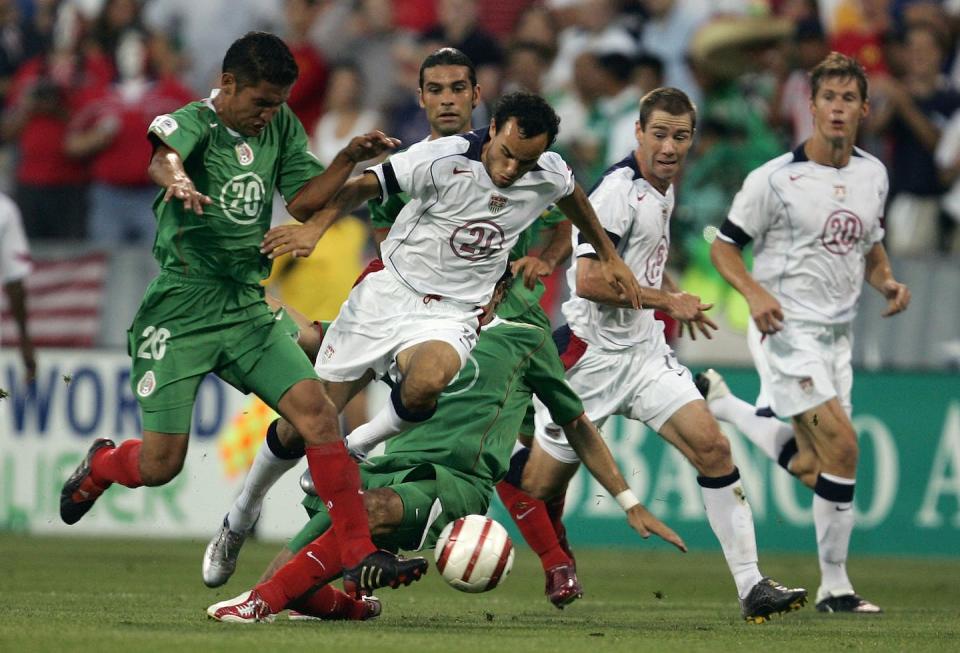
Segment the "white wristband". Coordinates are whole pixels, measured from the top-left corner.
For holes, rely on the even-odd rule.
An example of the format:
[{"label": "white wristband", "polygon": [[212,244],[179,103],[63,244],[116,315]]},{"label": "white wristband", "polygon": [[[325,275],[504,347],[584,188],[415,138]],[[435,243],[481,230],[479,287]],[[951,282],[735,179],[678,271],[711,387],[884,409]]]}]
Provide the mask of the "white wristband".
[{"label": "white wristband", "polygon": [[629,488],[614,496],[617,502],[625,512],[628,511],[635,506],[640,504],[639,500]]}]

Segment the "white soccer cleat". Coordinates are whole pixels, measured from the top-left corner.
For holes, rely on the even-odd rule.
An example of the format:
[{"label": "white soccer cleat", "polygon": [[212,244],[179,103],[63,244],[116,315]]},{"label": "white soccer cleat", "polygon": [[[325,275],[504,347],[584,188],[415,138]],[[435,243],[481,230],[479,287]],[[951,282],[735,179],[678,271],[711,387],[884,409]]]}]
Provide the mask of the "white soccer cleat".
[{"label": "white soccer cleat", "polygon": [[223,622],[236,623],[265,623],[272,622],[275,617],[267,603],[263,601],[258,592],[254,589],[228,600],[213,604],[207,608],[207,613],[210,618]]},{"label": "white soccer cleat", "polygon": [[730,390],[721,374],[711,367],[701,373],[698,373],[695,377],[695,383],[697,388],[708,404],[713,401],[731,394]]},{"label": "white soccer cleat", "polygon": [[235,570],[239,553],[249,531],[237,532],[230,530],[227,516],[225,515],[221,528],[208,544],[204,554],[202,566],[202,574],[205,585],[212,588],[218,587],[226,583]]}]

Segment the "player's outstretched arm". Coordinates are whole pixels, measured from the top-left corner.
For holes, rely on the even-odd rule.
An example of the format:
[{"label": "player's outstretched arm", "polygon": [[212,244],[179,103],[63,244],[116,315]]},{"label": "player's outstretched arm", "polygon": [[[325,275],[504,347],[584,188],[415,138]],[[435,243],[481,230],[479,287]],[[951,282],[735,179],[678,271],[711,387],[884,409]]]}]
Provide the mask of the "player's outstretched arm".
[{"label": "player's outstretched arm", "polygon": [[684,542],[673,530],[650,513],[639,502],[630,490],[614,460],[612,455],[595,426],[585,415],[581,414],[578,418],[563,427],[568,441],[588,470],[607,491],[616,498],[626,512],[628,521],[632,527],[645,539],[654,534],[685,552],[687,548]]},{"label": "player's outstretched arm", "polygon": [[166,190],[162,201],[169,202],[172,198],[183,202],[185,210],[193,212],[198,215],[203,215],[203,207],[212,203],[212,199],[197,190],[184,168],[182,160],[177,152],[168,146],[160,144],[155,148],[148,169],[148,174],[152,181]]},{"label": "player's outstretched arm", "polygon": [[301,224],[282,225],[268,230],[261,244],[260,251],[272,259],[287,253],[303,257],[310,255],[319,239],[334,222],[349,211],[363,202],[379,196],[380,185],[375,174],[366,173],[345,182],[324,207],[312,215],[310,219]]},{"label": "player's outstretched arm", "polygon": [[885,317],[892,316],[907,309],[911,298],[910,289],[904,284],[899,282],[894,278],[887,254],[882,243],[878,242],[873,245],[865,259],[865,278],[869,284],[882,293],[887,300],[887,306],[881,316]]},{"label": "player's outstretched arm", "polygon": [[19,348],[26,373],[27,381],[33,381],[36,376],[36,363],[34,346],[28,326],[26,302],[26,291],[22,280],[18,279],[5,283],[4,288],[13,319],[18,328],[20,340]]},{"label": "player's outstretched arm", "polygon": [[550,238],[547,244],[537,256],[525,256],[515,261],[512,265],[512,272],[515,278],[522,277],[524,285],[530,289],[535,288],[538,279],[550,276],[559,264],[566,260],[572,252],[572,243],[571,239],[572,225],[567,219],[550,228]]},{"label": "player's outstretched arm", "polygon": [[603,277],[629,305],[636,309],[642,308],[641,286],[630,269],[618,255],[612,242],[603,229],[585,193],[579,185],[575,185],[574,192],[557,201],[557,205],[562,211],[580,231],[583,236],[594,248],[598,256]]},{"label": "player's outstretched arm", "polygon": [[287,205],[288,212],[299,221],[305,222],[326,205],[346,182],[357,163],[374,158],[389,149],[393,149],[401,142],[397,139],[389,137],[379,130],[375,130],[353,138],[344,148],[340,150],[326,170],[308,181]]}]

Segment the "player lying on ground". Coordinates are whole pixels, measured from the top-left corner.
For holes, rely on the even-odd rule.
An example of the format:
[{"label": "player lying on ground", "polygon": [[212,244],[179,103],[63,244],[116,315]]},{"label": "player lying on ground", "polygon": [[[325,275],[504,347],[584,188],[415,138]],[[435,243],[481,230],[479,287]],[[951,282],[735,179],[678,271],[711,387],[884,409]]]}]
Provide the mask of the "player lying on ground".
[{"label": "player lying on ground", "polygon": [[[541,328],[494,318],[486,325],[467,366],[440,398],[436,416],[388,443],[385,455],[361,464],[365,503],[375,541],[390,549],[418,550],[432,547],[444,525],[464,515],[487,513],[494,484],[505,475],[518,430],[531,395],[536,394],[551,411],[595,478],[627,508],[627,521],[644,539],[653,533],[685,551],[684,542],[669,528],[649,513],[633,496],[597,430],[584,415],[580,401],[565,382],[548,333]],[[336,548],[336,536],[322,500],[309,496],[303,500],[312,519],[276,558],[257,587],[231,600],[212,605],[207,613],[218,620],[247,622],[268,620],[287,606],[316,617],[344,618],[345,598],[326,584],[340,575],[337,567],[327,563]],[[271,457],[295,457],[303,444],[284,438],[273,427],[244,485],[260,483],[261,460]],[[204,564],[215,558],[221,582],[225,582],[234,568],[241,541],[213,540]],[[366,619],[377,610],[354,603],[350,613]],[[493,302],[499,301],[507,282],[499,284]],[[315,338],[314,330],[302,329],[306,339]]]},{"label": "player lying on ground", "polygon": [[244,392],[254,392],[303,434],[319,494],[329,502],[343,549],[340,563],[348,585],[355,585],[365,570],[376,569],[378,582],[391,585],[410,582],[426,569],[426,560],[398,562],[391,554],[377,551],[371,540],[359,491],[359,473],[343,446],[335,410],[305,355],[280,329],[264,302],[260,282],[269,273],[269,261],[258,249],[269,227],[274,189],[282,193],[290,214],[308,223],[347,179],[354,165],[398,144],[378,132],[353,139],[325,171],[308,149],[304,128],[285,103],[299,70],[283,40],[266,33],[249,33],[232,44],[224,57],[220,86],[207,98],[155,119],[148,130],[154,149],[149,166],[150,176],[161,188],[154,206],[158,222],[155,254],[162,271],[149,287],[130,330],[129,349],[133,357],[131,383],[142,412],[143,439],[129,439],[117,446],[109,439],[97,439],[61,491],[60,516],[68,525],[77,522],[113,482],[130,487],[165,485],[181,471],[186,456],[193,406],[201,379],[211,371]]}]

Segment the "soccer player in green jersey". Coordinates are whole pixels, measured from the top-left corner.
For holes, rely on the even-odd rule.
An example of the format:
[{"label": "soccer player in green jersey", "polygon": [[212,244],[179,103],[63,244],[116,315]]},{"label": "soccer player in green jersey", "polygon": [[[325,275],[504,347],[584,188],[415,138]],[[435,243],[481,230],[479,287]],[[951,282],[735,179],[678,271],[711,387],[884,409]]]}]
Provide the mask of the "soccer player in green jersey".
[{"label": "soccer player in green jersey", "polygon": [[[130,439],[117,446],[109,439],[97,439],[61,492],[61,518],[69,525],[79,520],[112,482],[131,487],[164,485],[180,472],[186,453],[193,405],[201,379],[211,371],[244,392],[254,392],[292,423],[302,435],[320,496],[331,506],[346,583],[351,590],[373,589],[366,580],[374,570],[375,586],[407,584],[426,571],[426,560],[402,561],[372,544],[359,489],[359,474],[340,437],[336,411],[307,358],[265,304],[259,281],[267,276],[270,261],[258,249],[269,226],[274,188],[284,196],[290,215],[307,222],[345,182],[354,165],[397,144],[378,131],[352,140],[325,171],[308,149],[304,128],[285,103],[299,72],[288,47],[275,35],[253,32],[235,41],[225,55],[220,87],[207,98],[155,119],[148,130],[154,149],[148,173],[162,189],[154,205],[158,226],[154,251],[162,273],[151,283],[129,333],[129,350],[133,358],[131,384],[142,409],[143,439]],[[367,587],[358,587],[362,575]]]},{"label": "soccer player in green jersey", "polygon": [[[485,514],[495,485],[506,473],[517,433],[533,394],[544,402],[580,454],[585,465],[606,490],[619,498],[631,493],[598,431],[585,415],[579,399],[569,388],[549,332],[537,326],[494,318],[487,324],[466,366],[442,394],[434,417],[389,441],[385,455],[368,460],[361,468],[367,514],[375,541],[384,548],[414,550],[432,548],[444,525],[467,514]],[[365,619],[380,613],[378,603],[353,600],[326,584],[337,577],[336,554],[328,512],[322,500],[309,494],[302,502],[312,518],[276,557],[259,585],[237,597],[210,606],[207,613],[217,620],[237,622],[269,621],[287,606],[305,615],[322,618]],[[644,538],[654,533],[681,550],[687,550],[680,537],[633,499],[635,503],[626,512],[628,523]],[[506,274],[486,312],[500,299],[510,278]]]}]

